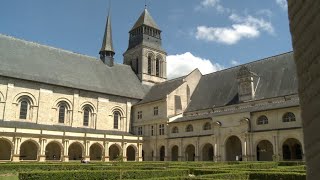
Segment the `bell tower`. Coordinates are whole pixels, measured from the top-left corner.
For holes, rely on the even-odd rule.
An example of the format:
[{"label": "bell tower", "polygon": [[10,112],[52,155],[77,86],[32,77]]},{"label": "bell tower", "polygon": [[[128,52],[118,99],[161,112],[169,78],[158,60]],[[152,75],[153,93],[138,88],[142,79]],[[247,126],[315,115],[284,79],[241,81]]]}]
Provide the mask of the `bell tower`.
[{"label": "bell tower", "polygon": [[166,64],[166,53],[163,49],[161,43],[161,30],[155,22],[146,8],[144,10],[132,28],[129,32],[129,43],[128,48],[124,54],[124,64],[130,65],[140,80],[143,84],[152,85],[165,81],[167,79]]}]

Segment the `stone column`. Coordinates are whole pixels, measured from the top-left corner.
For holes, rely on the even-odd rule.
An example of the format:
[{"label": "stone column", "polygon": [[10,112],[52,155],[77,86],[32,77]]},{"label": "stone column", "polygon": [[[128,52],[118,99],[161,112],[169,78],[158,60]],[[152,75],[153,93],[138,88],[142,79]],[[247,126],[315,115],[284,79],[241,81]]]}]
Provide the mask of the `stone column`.
[{"label": "stone column", "polygon": [[69,144],[69,140],[67,139],[65,139],[63,143],[64,145],[64,153],[63,160],[64,162],[68,162],[69,160],[68,152]]},{"label": "stone column", "polygon": [[137,161],[143,161],[142,152],[143,146],[142,148],[142,143],[138,143],[138,156]]},{"label": "stone column", "polygon": [[109,143],[107,140],[104,145],[104,161],[106,162],[110,161],[109,156]]},{"label": "stone column", "polygon": [[45,153],[46,143],[47,145],[47,140],[45,139],[40,139],[40,151],[39,160],[40,162],[44,162],[46,159]]},{"label": "stone column", "polygon": [[199,150],[199,137],[198,137],[195,144],[195,154],[194,161],[199,161],[200,157]]},{"label": "stone column", "polygon": [[90,161],[90,141],[86,140],[88,141],[85,141],[85,149],[84,156],[85,154],[84,158],[86,161]]},{"label": "stone column", "polygon": [[183,140],[181,137],[179,149],[178,159],[179,161],[183,161],[184,159],[183,155],[184,157],[183,150]]},{"label": "stone column", "polygon": [[123,161],[127,161],[127,152],[126,154],[127,150],[127,142],[123,142],[122,149]]},{"label": "stone column", "polygon": [[20,160],[20,149],[21,141],[21,137],[16,137],[14,141],[14,153],[12,157],[12,161],[15,162],[19,162]]}]

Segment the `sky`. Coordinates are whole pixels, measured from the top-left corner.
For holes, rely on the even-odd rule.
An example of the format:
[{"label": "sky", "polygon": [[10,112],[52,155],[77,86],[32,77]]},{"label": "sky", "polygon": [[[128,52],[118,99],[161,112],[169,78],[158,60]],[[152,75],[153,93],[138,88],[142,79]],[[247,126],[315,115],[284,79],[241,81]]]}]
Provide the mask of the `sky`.
[{"label": "sky", "polygon": [[[286,0],[270,0],[266,1],[254,0],[147,0],[147,8],[151,15],[162,31],[162,45],[167,53],[167,70],[169,79],[184,75],[197,68],[204,74],[224,69],[283,53],[292,51],[291,37],[290,35]],[[123,54],[128,46],[129,31],[145,8],[145,0],[110,0],[87,0],[2,0],[0,6],[0,34],[7,35],[26,40],[98,58],[98,53],[101,47],[106,20],[110,4],[114,48],[116,52],[115,59],[117,63],[123,63]]]}]

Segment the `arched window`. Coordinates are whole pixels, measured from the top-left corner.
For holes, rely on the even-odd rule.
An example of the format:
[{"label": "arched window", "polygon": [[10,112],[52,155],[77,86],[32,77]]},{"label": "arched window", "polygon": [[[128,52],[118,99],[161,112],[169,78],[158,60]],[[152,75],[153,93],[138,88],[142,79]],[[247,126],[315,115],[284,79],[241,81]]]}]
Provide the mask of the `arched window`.
[{"label": "arched window", "polygon": [[190,123],[186,128],[186,132],[193,132],[193,127]]},{"label": "arched window", "polygon": [[264,115],[260,116],[257,120],[257,124],[259,125],[268,124],[268,118]]},{"label": "arched window", "polygon": [[60,123],[64,123],[65,121],[66,110],[66,106],[65,103],[61,103],[59,106],[59,111],[58,122]]},{"label": "arched window", "polygon": [[20,102],[20,113],[19,118],[22,119],[27,119],[28,111],[29,107],[29,103],[27,99],[22,99]]},{"label": "arched window", "polygon": [[89,122],[91,111],[89,107],[85,107],[83,111],[83,126],[88,126],[89,124]]},{"label": "arched window", "polygon": [[160,74],[160,61],[157,57],[156,60],[156,76],[158,76],[159,78]]},{"label": "arched window", "polygon": [[178,133],[179,132],[178,127],[176,127],[176,126],[172,128],[172,133]]},{"label": "arched window", "polygon": [[118,129],[119,127],[119,123],[120,117],[121,117],[119,112],[117,111],[116,110],[113,114],[114,120],[114,129]]},{"label": "arched window", "polygon": [[151,74],[152,72],[152,60],[150,56],[148,56],[148,74]]},{"label": "arched window", "polygon": [[203,127],[203,130],[210,130],[211,128],[211,124],[208,122],[206,122]]},{"label": "arched window", "polygon": [[282,121],[285,122],[289,122],[296,121],[295,115],[291,112],[288,112],[284,114],[282,118]]}]

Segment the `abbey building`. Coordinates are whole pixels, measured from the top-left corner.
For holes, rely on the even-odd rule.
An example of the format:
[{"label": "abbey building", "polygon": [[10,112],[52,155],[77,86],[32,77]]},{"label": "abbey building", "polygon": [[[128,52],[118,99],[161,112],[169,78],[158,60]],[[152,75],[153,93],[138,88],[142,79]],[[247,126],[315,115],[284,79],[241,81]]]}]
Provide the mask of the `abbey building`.
[{"label": "abbey building", "polygon": [[0,161],[68,161],[84,159],[95,161],[110,161],[122,159],[128,161],[233,161],[237,160],[248,161],[298,160],[304,159],[302,126],[300,115],[299,99],[297,93],[297,76],[292,52],[275,56],[205,75],[196,69],[185,76],[170,80],[166,77],[166,53],[161,44],[161,29],[145,8],[130,31],[128,48],[124,54],[123,64],[116,64],[113,57],[115,53],[113,46],[111,20],[108,16],[99,59],[2,35],[0,39]]}]

